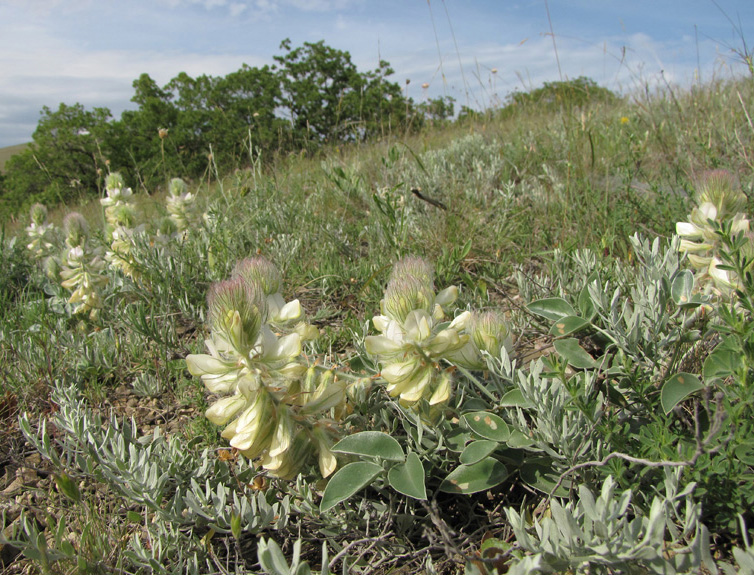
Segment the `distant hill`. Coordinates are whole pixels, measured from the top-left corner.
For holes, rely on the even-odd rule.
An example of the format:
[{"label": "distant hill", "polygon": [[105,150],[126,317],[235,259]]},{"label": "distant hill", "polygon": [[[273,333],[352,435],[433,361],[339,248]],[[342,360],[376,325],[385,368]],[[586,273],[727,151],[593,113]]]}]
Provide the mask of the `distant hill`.
[{"label": "distant hill", "polygon": [[7,162],[10,157],[23,151],[30,144],[21,144],[2,148],[0,148],[0,171],[4,170],[5,163]]}]

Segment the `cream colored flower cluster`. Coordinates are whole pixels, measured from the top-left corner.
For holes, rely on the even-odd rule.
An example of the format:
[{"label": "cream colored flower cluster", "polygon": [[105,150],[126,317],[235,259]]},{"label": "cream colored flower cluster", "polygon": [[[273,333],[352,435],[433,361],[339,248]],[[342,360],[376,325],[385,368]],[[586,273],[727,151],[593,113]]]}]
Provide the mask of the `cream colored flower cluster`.
[{"label": "cream colored flower cluster", "polygon": [[131,202],[133,194],[131,188],[126,187],[123,177],[118,172],[112,172],[105,179],[106,196],[99,200],[104,207],[108,239],[111,243],[110,248],[105,254],[105,258],[113,269],[120,270],[126,275],[134,279],[138,279],[138,274],[134,257],[131,252],[132,236],[140,230],[136,225],[136,211]]},{"label": "cream colored flower cluster", "polygon": [[261,257],[245,259],[237,265],[230,279],[213,285],[208,298],[211,334],[205,343],[209,354],[188,355],[186,364],[193,375],[200,376],[209,391],[222,396],[205,413],[214,424],[226,426],[221,435],[244,455],[255,460],[272,475],[287,478],[295,476],[303,467],[312,453],[317,452],[321,474],[324,478],[334,472],[337,462],[330,449],[346,400],[346,383],[331,371],[315,366],[307,367],[302,358],[302,341],[318,336],[317,329],[306,323],[298,300],[286,303],[280,292],[281,276],[275,266]]},{"label": "cream colored flower cluster", "polygon": [[30,211],[31,224],[25,230],[30,241],[27,247],[37,261],[41,261],[53,254],[55,250],[54,237],[55,230],[53,224],[47,222],[48,211],[44,205],[38,203],[33,205]]},{"label": "cream colored flower cluster", "polygon": [[62,263],[62,268],[59,274],[62,279],[61,286],[73,292],[68,302],[74,306],[73,312],[77,314],[84,313],[89,313],[91,319],[96,320],[102,305],[99,290],[107,284],[108,278],[103,273],[107,263],[100,257],[100,250],[89,247],[88,238],[88,225],[84,217],[76,212],[72,212],[64,218],[63,226],[66,237],[67,252]]},{"label": "cream colored flower cluster", "polygon": [[[747,199],[735,177],[727,171],[716,170],[707,173],[701,178],[698,184],[696,199],[697,206],[690,213],[688,222],[677,222],[676,227],[676,234],[681,237],[680,250],[688,255],[689,262],[697,272],[697,282],[705,285],[709,289],[725,294],[738,287],[738,279],[731,270],[719,269],[722,262],[719,256],[721,240],[717,232],[723,223],[729,223],[732,235],[743,233],[750,237],[750,223],[743,211],[747,203]],[[747,249],[754,251],[754,244],[750,238]]]},{"label": "cream colored flower cluster", "polygon": [[169,218],[174,223],[178,233],[182,233],[194,226],[200,221],[201,217],[197,210],[195,199],[195,195],[188,191],[188,187],[184,180],[180,178],[174,178],[170,181],[168,195],[166,199],[166,208],[169,214]]},{"label": "cream colored flower cluster", "polygon": [[434,271],[422,258],[410,257],[399,261],[394,266],[381,305],[382,314],[373,318],[373,325],[382,335],[366,337],[366,351],[378,360],[381,366],[381,376],[387,382],[387,392],[408,407],[426,399],[431,407],[447,402],[452,392],[451,369],[443,369],[443,363],[448,367],[456,365],[471,369],[483,369],[486,365],[485,354],[499,358],[501,347],[510,345],[509,331],[501,315],[495,312],[475,312],[465,311],[449,322],[445,315],[458,296],[458,290],[454,285],[435,294],[433,281]]}]

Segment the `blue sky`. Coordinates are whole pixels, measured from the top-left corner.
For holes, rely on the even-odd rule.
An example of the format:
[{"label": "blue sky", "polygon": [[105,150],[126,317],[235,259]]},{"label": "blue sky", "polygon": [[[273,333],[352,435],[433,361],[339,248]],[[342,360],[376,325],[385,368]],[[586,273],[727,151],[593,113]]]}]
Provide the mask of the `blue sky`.
[{"label": "blue sky", "polygon": [[323,40],[332,47],[348,51],[361,71],[375,69],[380,58],[389,61],[396,72],[392,79],[402,85],[409,79],[408,94],[416,100],[445,95],[455,97],[458,106],[486,107],[501,102],[511,90],[536,87],[547,81],[587,76],[612,89],[629,93],[643,86],[667,82],[687,86],[700,76],[703,81],[746,73],[730,50],[743,45],[727,14],[754,50],[754,0],[661,0],[539,0],[0,0],[0,147],[30,141],[43,105],[56,109],[60,102],[109,108],[115,117],[131,106],[132,82],[142,73],[149,73],[161,86],[182,71],[192,75],[227,75],[243,65],[258,66],[272,63],[282,40],[290,37],[293,46]]}]

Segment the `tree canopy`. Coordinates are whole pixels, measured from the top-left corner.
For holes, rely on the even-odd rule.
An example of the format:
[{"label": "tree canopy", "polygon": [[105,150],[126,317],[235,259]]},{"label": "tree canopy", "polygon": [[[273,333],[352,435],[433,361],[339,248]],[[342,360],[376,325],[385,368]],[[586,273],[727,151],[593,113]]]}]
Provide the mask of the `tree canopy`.
[{"label": "tree canopy", "polygon": [[[360,73],[348,52],[333,48],[320,41],[293,48],[286,38],[272,66],[252,67],[245,64],[238,70],[225,76],[202,75],[194,78],[182,71],[162,87],[146,73],[133,81],[135,109],[125,111],[115,120],[107,108],[86,109],[80,104],[61,104],[57,110],[44,107],[31,146],[6,163],[6,173],[0,183],[0,218],[15,214],[37,201],[51,205],[99,193],[102,180],[111,167],[122,173],[131,186],[151,192],[173,177],[196,178],[217,167],[220,173],[250,165],[259,149],[266,158],[292,151],[313,150],[320,146],[362,141],[397,131],[418,130],[426,123],[446,122],[454,117],[454,100],[449,97],[431,99],[416,105],[390,77],[394,72],[387,61],[380,61],[376,69]],[[581,105],[597,99],[616,98],[610,91],[583,77],[572,81],[547,83],[532,92],[510,94],[505,110],[522,105],[546,106]],[[473,112],[462,108],[462,118]]]}]

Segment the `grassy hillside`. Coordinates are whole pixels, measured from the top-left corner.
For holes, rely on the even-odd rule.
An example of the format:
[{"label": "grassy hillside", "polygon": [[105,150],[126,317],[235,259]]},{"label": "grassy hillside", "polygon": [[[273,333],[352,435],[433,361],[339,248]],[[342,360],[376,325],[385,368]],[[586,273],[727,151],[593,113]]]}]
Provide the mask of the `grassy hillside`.
[{"label": "grassy hillside", "polygon": [[0,149],[0,172],[4,169],[5,164],[10,158],[10,157],[23,151],[29,144],[20,144],[18,145],[5,147]]},{"label": "grassy hillside", "polygon": [[576,572],[589,564],[594,572],[710,572],[752,562],[752,415],[754,376],[752,247],[748,222],[754,189],[751,155],[754,83],[744,80],[584,107],[541,106],[534,101],[502,114],[492,112],[415,135],[282,158],[228,174],[213,174],[163,195],[130,195],[111,178],[105,202],[81,206],[89,231],[62,210],[40,217],[32,231],[8,227],[0,255],[0,455],[0,495],[6,540],[0,558],[6,572],[104,572],[287,573],[292,561],[326,573],[479,573]]}]

